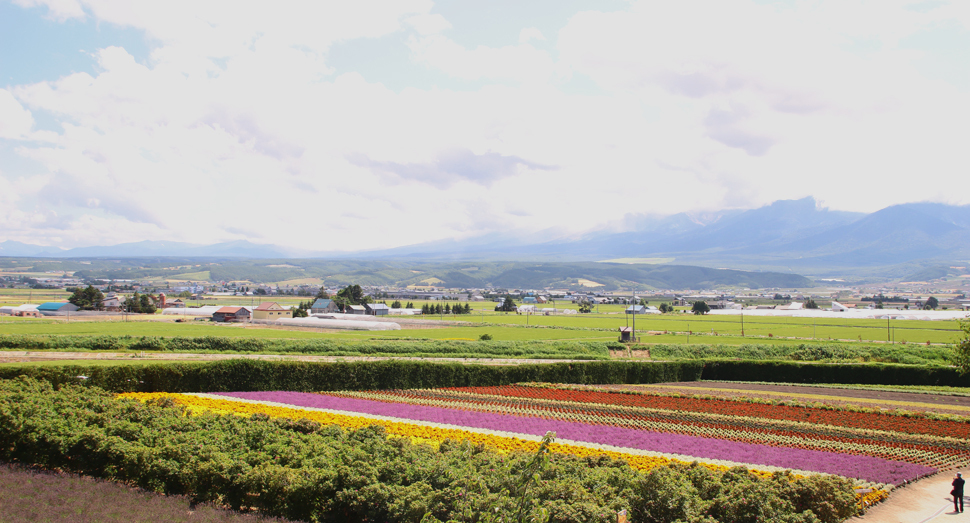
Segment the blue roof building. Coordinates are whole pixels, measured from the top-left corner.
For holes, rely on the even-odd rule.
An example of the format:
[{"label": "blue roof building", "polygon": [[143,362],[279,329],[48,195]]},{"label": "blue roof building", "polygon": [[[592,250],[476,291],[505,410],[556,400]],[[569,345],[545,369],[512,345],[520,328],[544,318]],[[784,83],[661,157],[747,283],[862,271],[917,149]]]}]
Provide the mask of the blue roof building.
[{"label": "blue roof building", "polygon": [[40,312],[71,312],[79,310],[77,306],[69,302],[48,302],[40,305],[36,308]]}]

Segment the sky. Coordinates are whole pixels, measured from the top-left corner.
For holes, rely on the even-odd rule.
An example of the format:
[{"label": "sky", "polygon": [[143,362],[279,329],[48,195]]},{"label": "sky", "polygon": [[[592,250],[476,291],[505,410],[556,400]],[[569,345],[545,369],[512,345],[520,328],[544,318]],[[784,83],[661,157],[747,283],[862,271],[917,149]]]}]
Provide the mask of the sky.
[{"label": "sky", "polygon": [[759,207],[775,200],[812,197],[829,209],[868,212],[910,201],[970,204],[970,2],[963,0],[760,0],[596,1],[550,0],[228,1],[0,0],[0,239],[65,248],[154,240],[207,244],[237,240],[322,251],[351,251],[498,234],[555,239],[630,222],[630,217]]}]

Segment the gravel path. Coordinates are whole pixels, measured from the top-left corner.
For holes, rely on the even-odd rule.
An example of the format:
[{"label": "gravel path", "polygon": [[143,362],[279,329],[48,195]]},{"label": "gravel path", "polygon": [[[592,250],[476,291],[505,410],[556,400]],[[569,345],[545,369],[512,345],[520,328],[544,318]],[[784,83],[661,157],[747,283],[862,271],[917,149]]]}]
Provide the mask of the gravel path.
[{"label": "gravel path", "polygon": [[23,351],[1,351],[0,356],[0,363],[69,360],[122,360],[131,361],[135,360],[154,361],[212,361],[243,358],[260,360],[281,361],[333,362],[403,360],[492,365],[515,365],[545,363],[566,363],[594,361],[593,360],[489,358],[438,358],[392,357],[343,356],[287,355],[249,354],[208,354],[186,353],[103,353],[81,352]]},{"label": "gravel path", "polygon": [[873,507],[863,516],[849,519],[847,523],[929,523],[970,521],[970,498],[965,499],[965,513],[954,513],[952,499],[949,495],[954,474],[952,471],[928,477],[892,492],[889,498]]}]

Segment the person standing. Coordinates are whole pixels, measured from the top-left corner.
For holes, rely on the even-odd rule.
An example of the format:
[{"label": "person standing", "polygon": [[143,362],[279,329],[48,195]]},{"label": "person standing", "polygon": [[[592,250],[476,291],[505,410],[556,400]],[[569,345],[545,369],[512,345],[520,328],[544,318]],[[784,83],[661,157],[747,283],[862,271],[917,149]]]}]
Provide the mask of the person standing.
[{"label": "person standing", "polygon": [[962,477],[962,473],[957,473],[955,478],[952,483],[953,489],[951,493],[954,497],[954,512],[963,512],[964,499],[964,489],[965,481]]}]

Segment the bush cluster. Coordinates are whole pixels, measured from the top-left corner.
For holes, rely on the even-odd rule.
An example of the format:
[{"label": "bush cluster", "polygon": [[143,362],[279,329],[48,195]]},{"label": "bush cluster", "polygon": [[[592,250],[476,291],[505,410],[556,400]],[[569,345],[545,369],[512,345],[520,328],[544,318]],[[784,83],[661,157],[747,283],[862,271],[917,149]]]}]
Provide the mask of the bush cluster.
[{"label": "bush cluster", "polygon": [[776,473],[768,480],[759,479],[743,467],[735,467],[724,473],[717,473],[696,464],[687,466],[677,465],[654,469],[637,482],[631,508],[632,521],[647,523],[681,522],[686,523],[745,522],[769,521],[787,523],[837,523],[857,513],[851,480],[832,476],[815,476],[795,478],[788,473]]},{"label": "bush cluster", "polygon": [[169,400],[146,404],[117,399],[97,388],[66,386],[56,389],[47,383],[24,377],[0,383],[0,460],[60,469],[120,481],[154,491],[187,496],[197,502],[212,502],[238,510],[255,510],[280,517],[317,522],[507,521],[523,505],[531,516],[547,514],[552,522],[614,522],[618,510],[631,509],[634,521],[672,521],[671,515],[690,521],[757,521],[763,515],[776,522],[836,522],[854,512],[855,503],[850,486],[836,478],[797,480],[780,475],[771,480],[759,480],[741,468],[722,473],[702,472],[699,467],[655,470],[645,477],[617,459],[554,455],[532,476],[535,457],[525,454],[503,454],[464,442],[445,441],[437,448],[387,436],[379,426],[349,431],[308,421],[213,415],[188,416]]}]

